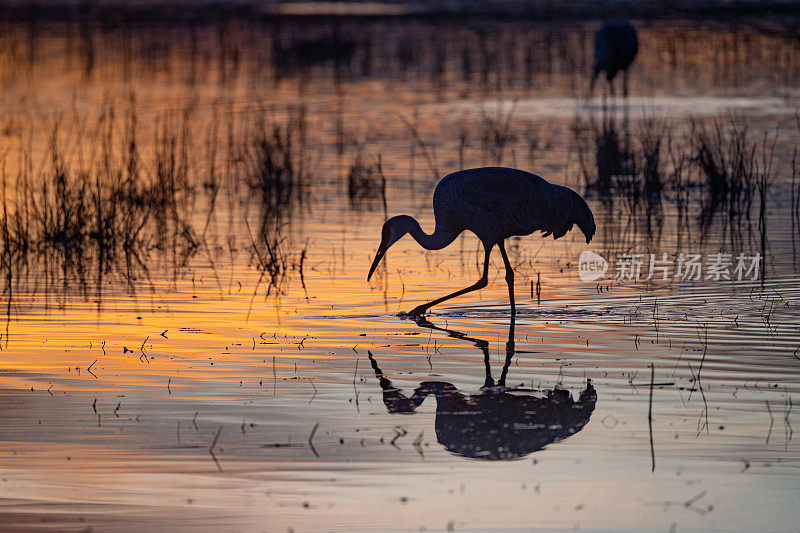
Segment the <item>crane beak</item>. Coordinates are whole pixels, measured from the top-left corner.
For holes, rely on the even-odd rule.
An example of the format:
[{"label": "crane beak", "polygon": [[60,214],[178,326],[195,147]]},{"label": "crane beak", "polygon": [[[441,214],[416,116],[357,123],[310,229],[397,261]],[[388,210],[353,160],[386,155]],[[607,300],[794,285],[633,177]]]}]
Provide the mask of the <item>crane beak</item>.
[{"label": "crane beak", "polygon": [[377,252],[370,269],[367,277],[367,281],[369,281],[381,260],[385,254],[388,249],[388,247],[385,240],[380,243]]}]

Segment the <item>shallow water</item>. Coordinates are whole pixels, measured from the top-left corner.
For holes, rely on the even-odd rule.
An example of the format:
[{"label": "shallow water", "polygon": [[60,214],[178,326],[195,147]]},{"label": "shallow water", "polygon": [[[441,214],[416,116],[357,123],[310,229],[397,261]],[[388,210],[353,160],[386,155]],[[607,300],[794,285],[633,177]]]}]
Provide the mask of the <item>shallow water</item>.
[{"label": "shallow water", "polygon": [[[387,20],[367,24],[326,22],[174,28],[158,32],[136,26],[86,31],[69,25],[10,26],[4,34],[4,150],[9,196],[26,194],[15,179],[26,167],[48,169],[48,135],[59,112],[65,167],[79,170],[91,151],[92,129],[111,99],[119,118],[135,107],[142,176],[157,174],[157,126],[186,112],[188,189],[177,203],[199,244],[188,248],[168,220],[152,226],[174,244],[132,246],[143,264],[103,271],[92,252],[44,253],[4,277],[6,324],[0,357],[0,523],[10,529],[115,531],[221,529],[234,531],[383,530],[796,531],[800,451],[794,433],[800,384],[800,281],[790,199],[799,50],[772,22],[752,21],[733,27],[687,22],[638,23],[642,47],[631,80],[631,99],[585,99],[593,23],[555,27],[507,22],[440,25]],[[436,176],[464,167],[492,164],[517,165],[584,192],[575,122],[613,120],[620,138],[637,137],[641,117],[660,116],[680,134],[690,130],[689,118],[729,118],[732,111],[744,117],[755,139],[780,125],[763,233],[755,207],[751,220],[720,213],[701,224],[702,189],[691,193],[684,216],[667,193],[658,203],[586,191],[599,231],[588,247],[576,230],[557,242],[531,235],[508,243],[517,276],[517,312],[509,350],[509,311],[501,259],[493,257],[489,288],[433,308],[424,324],[397,315],[478,278],[478,240],[466,234],[446,249],[428,253],[407,238],[393,247],[370,284],[365,279],[386,215],[410,213],[432,230],[430,199]],[[247,186],[247,166],[226,158],[226,138],[249,143],[248,115],[266,107],[278,124],[296,103],[306,106],[308,175],[299,197],[272,205]],[[613,280],[618,253],[763,254],[763,275],[754,280]],[[366,166],[379,158],[387,179],[384,198],[371,183],[363,197],[350,198],[346,175],[360,154]],[[601,281],[580,281],[577,256],[587,248],[611,260],[610,271]],[[288,262],[283,275],[266,276],[262,227]],[[338,35],[339,53],[311,54],[332,35]],[[590,380],[596,396],[578,399]],[[202,183],[216,176],[218,196]],[[115,136],[124,137],[124,122],[115,122]]]}]

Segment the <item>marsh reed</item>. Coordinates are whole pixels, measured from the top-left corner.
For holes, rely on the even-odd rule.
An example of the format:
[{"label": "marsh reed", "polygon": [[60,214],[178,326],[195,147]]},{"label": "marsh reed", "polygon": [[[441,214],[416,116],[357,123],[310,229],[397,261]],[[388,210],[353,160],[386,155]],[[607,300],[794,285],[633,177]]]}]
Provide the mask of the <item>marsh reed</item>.
[{"label": "marsh reed", "polygon": [[[231,244],[231,250],[245,249],[259,272],[257,287],[266,279],[266,295],[271,296],[292,270],[300,270],[308,249],[294,253],[283,227],[291,221],[293,208],[305,201],[303,182],[308,172],[303,109],[293,108],[279,118],[270,113],[230,112],[198,117],[191,99],[182,108],[162,111],[143,121],[133,92],[123,102],[107,99],[96,116],[56,114],[44,122],[45,143],[35,143],[34,124],[17,131],[14,148],[0,158],[0,180],[2,184],[2,218],[0,222],[0,265],[9,315],[15,294],[57,296],[60,305],[65,305],[71,293],[94,299],[99,306],[108,283],[117,283],[132,295],[164,278],[173,285],[190,271],[201,248],[210,254],[207,230],[212,221],[220,187],[224,187],[229,200],[247,209],[254,203],[261,223],[243,248]],[[227,242],[234,243],[246,218],[229,223]],[[207,131],[204,143],[194,138],[193,131]]]}]

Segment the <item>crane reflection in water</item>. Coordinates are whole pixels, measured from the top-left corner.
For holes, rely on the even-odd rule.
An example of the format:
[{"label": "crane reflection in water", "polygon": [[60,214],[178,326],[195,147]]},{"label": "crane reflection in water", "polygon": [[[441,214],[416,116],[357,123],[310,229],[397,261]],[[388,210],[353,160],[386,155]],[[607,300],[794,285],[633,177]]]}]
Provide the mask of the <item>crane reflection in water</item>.
[{"label": "crane reflection in water", "polygon": [[369,353],[370,362],[383,392],[383,401],[390,413],[411,414],[432,394],[436,399],[435,429],[437,441],[449,451],[459,456],[488,460],[508,460],[521,458],[550,444],[567,438],[579,431],[587,424],[594,410],[597,396],[589,378],[576,402],[569,392],[557,386],[540,396],[532,396],[533,389],[513,388],[506,385],[507,372],[514,354],[514,318],[509,324],[509,336],[506,345],[506,357],[500,378],[496,383],[491,374],[489,344],[486,340],[469,337],[460,332],[439,327],[424,319],[417,321],[420,326],[445,332],[452,337],[472,342],[484,354],[485,382],[478,394],[464,395],[451,383],[439,381],[424,381],[408,397],[386,377],[373,354]]}]

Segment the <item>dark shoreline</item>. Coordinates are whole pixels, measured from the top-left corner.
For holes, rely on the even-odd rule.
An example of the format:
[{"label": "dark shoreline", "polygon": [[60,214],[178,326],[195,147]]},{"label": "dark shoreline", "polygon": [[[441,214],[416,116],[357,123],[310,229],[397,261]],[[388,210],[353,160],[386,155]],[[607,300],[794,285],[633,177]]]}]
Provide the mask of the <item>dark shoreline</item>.
[{"label": "dark shoreline", "polygon": [[[372,12],[365,14],[356,14],[358,2],[330,2],[345,8],[343,13],[317,13],[309,14],[285,13],[287,7],[311,2],[294,2],[286,4],[279,2],[221,2],[217,1],[177,2],[167,6],[147,0],[134,5],[120,1],[76,2],[66,3],[44,0],[29,2],[13,0],[0,2],[0,21],[9,23],[66,22],[96,22],[110,25],[158,22],[195,24],[199,23],[245,21],[252,22],[297,21],[322,22],[348,19],[367,20],[400,20],[436,22],[476,22],[489,19],[496,20],[572,22],[578,20],[601,20],[622,18],[643,19],[712,19],[718,22],[736,23],[748,18],[785,18],[794,19],[800,15],[800,3],[783,1],[735,2],[722,6],[710,1],[679,2],[628,2],[624,1],[602,2],[569,2],[556,0],[534,4],[527,2],[483,2],[478,5],[452,7],[443,5],[439,2],[371,2]],[[373,9],[377,5],[387,5],[386,14]]]}]

